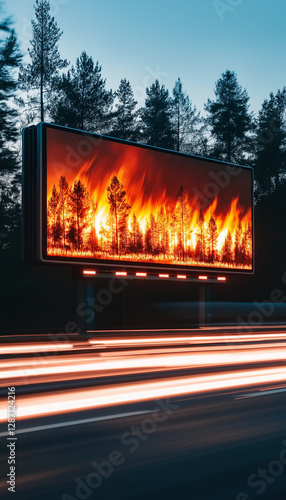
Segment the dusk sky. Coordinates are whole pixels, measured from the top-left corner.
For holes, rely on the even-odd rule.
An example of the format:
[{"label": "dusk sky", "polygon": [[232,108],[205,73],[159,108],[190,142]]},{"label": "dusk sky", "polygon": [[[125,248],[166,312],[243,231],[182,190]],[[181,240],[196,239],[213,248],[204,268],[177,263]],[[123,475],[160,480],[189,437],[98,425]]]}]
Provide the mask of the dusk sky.
[{"label": "dusk sky", "polygon": [[[63,33],[60,42],[61,56],[74,64],[83,50],[102,65],[102,76],[107,79],[107,88],[116,91],[122,77],[130,80],[135,96],[140,105],[144,105],[145,90],[156,78],[171,91],[177,78],[181,78],[184,88],[193,102],[201,112],[208,98],[214,99],[214,84],[227,69],[236,71],[240,85],[246,89],[250,98],[251,109],[257,112],[271,91],[275,92],[286,84],[286,67],[285,52],[286,32],[285,28],[286,2],[279,0],[178,0],[174,2],[170,0],[80,0],[50,0],[51,11]],[[34,16],[34,0],[3,0],[2,15],[11,17],[19,38],[21,50],[26,55],[31,37],[31,20]]]}]

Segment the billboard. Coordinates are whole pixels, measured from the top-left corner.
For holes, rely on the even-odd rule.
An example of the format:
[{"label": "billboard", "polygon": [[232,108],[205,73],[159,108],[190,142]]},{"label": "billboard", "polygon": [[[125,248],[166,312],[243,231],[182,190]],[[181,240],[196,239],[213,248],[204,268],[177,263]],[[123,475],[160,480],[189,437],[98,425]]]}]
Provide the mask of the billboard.
[{"label": "billboard", "polygon": [[[197,270],[243,272],[253,272],[253,174],[252,169],[97,135],[41,122],[38,126],[24,130],[24,160],[23,191],[26,231],[35,226],[36,242],[30,234],[30,244],[38,261],[68,264],[95,264],[101,268],[115,267],[165,270]],[[27,201],[27,193],[32,194],[35,184],[37,188],[33,203]],[[33,180],[27,181],[28,171],[33,171],[30,164],[35,161]],[[26,254],[32,253],[25,244]]]}]

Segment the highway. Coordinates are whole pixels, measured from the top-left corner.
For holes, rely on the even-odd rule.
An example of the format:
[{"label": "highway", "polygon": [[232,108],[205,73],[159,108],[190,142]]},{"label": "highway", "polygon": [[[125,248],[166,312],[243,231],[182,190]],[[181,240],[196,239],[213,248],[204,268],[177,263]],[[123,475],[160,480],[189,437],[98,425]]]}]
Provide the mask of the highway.
[{"label": "highway", "polygon": [[[15,498],[31,500],[117,499],[121,500],[170,499],[221,500],[282,500],[286,496],[286,330],[282,327],[260,327],[251,331],[232,328],[189,330],[166,330],[127,332],[98,332],[84,336],[44,336],[0,338],[1,371],[0,376],[0,498],[10,498],[7,483],[10,466],[7,460],[13,461],[15,452]],[[14,403],[11,395],[15,394],[15,435],[9,434],[7,416],[9,391],[10,418]]]}]

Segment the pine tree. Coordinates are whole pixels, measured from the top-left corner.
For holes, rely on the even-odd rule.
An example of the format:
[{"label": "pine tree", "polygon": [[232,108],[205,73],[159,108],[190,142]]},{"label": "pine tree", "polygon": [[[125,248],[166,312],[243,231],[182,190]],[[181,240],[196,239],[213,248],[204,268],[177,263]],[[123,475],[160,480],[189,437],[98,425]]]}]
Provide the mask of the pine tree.
[{"label": "pine tree", "polygon": [[256,151],[254,163],[256,187],[256,194],[258,198],[263,195],[267,194],[269,196],[273,190],[278,188],[281,176],[285,171],[286,165],[285,158],[286,136],[286,88],[283,88],[281,92],[279,89],[276,95],[270,93],[269,99],[264,101],[258,116],[257,132]]},{"label": "pine tree", "polygon": [[48,203],[47,211],[48,215],[48,221],[49,233],[51,241],[52,246],[56,248],[56,244],[59,242],[61,235],[60,225],[59,218],[59,203],[60,197],[59,193],[54,185],[52,189],[51,197],[49,198]]},{"label": "pine tree", "polygon": [[138,253],[142,252],[143,248],[143,237],[138,221],[136,217],[135,212],[133,212],[131,220],[131,224],[130,243],[129,248],[131,253]]},{"label": "pine tree", "polygon": [[157,226],[155,218],[153,214],[151,212],[150,219],[150,229],[151,241],[152,253],[155,254],[158,245],[158,241]]},{"label": "pine tree", "polygon": [[71,214],[71,224],[69,232],[71,236],[71,230],[74,241],[73,242],[76,246],[77,250],[81,250],[83,245],[83,231],[88,224],[88,215],[90,208],[90,201],[89,194],[86,187],[82,183],[80,180],[75,180],[69,196],[69,207]]},{"label": "pine tree", "polygon": [[110,184],[107,188],[107,200],[110,206],[110,214],[114,222],[115,235],[115,252],[118,256],[121,248],[125,252],[127,244],[127,221],[131,208],[126,199],[126,193],[123,188],[123,184],[121,184],[115,175],[111,180]]},{"label": "pine tree", "polygon": [[98,207],[98,202],[96,201],[92,198],[90,204],[90,216],[91,228],[89,241],[89,245],[92,252],[96,250],[98,243],[95,226],[96,219]]},{"label": "pine tree", "polygon": [[209,219],[207,234],[208,254],[208,258],[209,262],[214,263],[217,257],[217,245],[218,235],[217,226],[214,217],[212,216],[210,220]]},{"label": "pine tree", "polygon": [[177,248],[177,252],[180,259],[184,261],[185,259],[186,240],[186,236],[188,231],[189,219],[189,210],[187,200],[187,195],[182,185],[178,191],[175,212],[177,223],[177,235],[178,239]]},{"label": "pine tree", "polygon": [[105,133],[110,131],[111,109],[113,102],[112,91],[106,91],[106,80],[102,78],[101,71],[102,69],[98,62],[94,63],[93,59],[84,51],[76,61],[76,65],[72,67],[70,71],[58,78],[56,84],[57,92],[57,96],[55,96],[51,111],[52,118],[60,124],[98,133]]},{"label": "pine tree", "polygon": [[157,79],[146,91],[147,96],[145,102],[145,107],[141,109],[141,121],[143,137],[146,143],[152,145],[164,148],[171,149],[174,147],[174,132],[171,120],[172,104],[168,91],[163,84],[161,87]]},{"label": "pine tree", "polygon": [[80,128],[80,125],[78,111],[78,96],[76,86],[69,70],[68,72],[57,77],[54,81],[54,87],[56,92],[50,105],[49,109],[52,120],[57,124],[74,128]]},{"label": "pine tree", "polygon": [[252,129],[252,116],[249,112],[249,98],[246,90],[239,86],[235,72],[227,70],[216,83],[215,90],[215,95],[216,99],[212,102],[209,98],[204,108],[209,114],[207,121],[211,130],[212,138],[214,141],[212,152],[214,158],[231,162],[242,163],[245,159],[245,151],[247,150],[248,134]]},{"label": "pine tree", "polygon": [[114,114],[114,123],[113,127],[112,136],[127,140],[136,141],[138,138],[138,129],[137,114],[135,110],[137,102],[134,98],[133,91],[130,82],[126,79],[121,79],[120,84],[118,89],[115,93],[115,97],[119,100],[115,105],[116,110]]},{"label": "pine tree", "polygon": [[147,223],[146,226],[144,237],[144,249],[145,253],[150,255],[153,253],[152,242],[152,238],[151,229],[149,223]]},{"label": "pine tree", "polygon": [[35,14],[36,20],[32,20],[32,27],[33,37],[31,41],[31,47],[28,51],[31,61],[27,66],[22,66],[19,75],[20,88],[24,91],[36,90],[39,94],[38,103],[40,110],[40,119],[44,122],[45,111],[47,108],[48,102],[45,96],[45,91],[49,98],[52,91],[53,78],[57,76],[59,70],[65,68],[68,64],[67,60],[61,59],[58,46],[59,40],[62,34],[54,18],[50,14],[50,4],[48,0],[36,0],[35,9]]},{"label": "pine tree", "polygon": [[202,210],[200,210],[200,212],[197,224],[198,226],[198,231],[196,232],[197,240],[195,251],[195,257],[198,261],[203,262],[205,261],[206,253],[206,239],[204,226],[205,224],[205,219]]},{"label": "pine tree", "polygon": [[242,264],[242,254],[241,250],[242,240],[242,225],[240,220],[237,228],[235,232],[234,243],[234,259],[236,264]]},{"label": "pine tree", "polygon": [[169,242],[168,223],[168,219],[165,207],[161,206],[159,210],[157,218],[158,238],[158,242],[160,250],[160,252],[164,254],[165,255],[168,253],[169,249]]},{"label": "pine tree", "polygon": [[17,112],[10,104],[11,100],[15,95],[17,87],[17,82],[14,75],[14,71],[20,64],[21,56],[19,51],[15,34],[8,21],[2,20],[0,28],[0,32],[3,36],[0,41],[0,246],[1,250],[11,249],[12,241],[12,234],[17,237],[20,224],[20,185],[19,164],[16,140],[18,139],[17,120]]},{"label": "pine tree", "polygon": [[232,246],[233,248],[232,237],[230,231],[228,231],[222,248],[222,262],[225,263],[230,264],[233,260],[233,255]]},{"label": "pine tree", "polygon": [[187,94],[183,91],[183,87],[180,78],[178,78],[173,89],[172,116],[172,121],[174,125],[175,137],[175,147],[177,151],[190,152],[196,150],[198,140],[202,138],[202,132],[199,128],[201,120],[200,115],[192,104]]},{"label": "pine tree", "polygon": [[66,244],[66,234],[67,216],[69,197],[69,192],[70,192],[68,183],[65,177],[61,175],[59,182],[59,207],[61,223],[62,231],[62,243],[64,248]]}]

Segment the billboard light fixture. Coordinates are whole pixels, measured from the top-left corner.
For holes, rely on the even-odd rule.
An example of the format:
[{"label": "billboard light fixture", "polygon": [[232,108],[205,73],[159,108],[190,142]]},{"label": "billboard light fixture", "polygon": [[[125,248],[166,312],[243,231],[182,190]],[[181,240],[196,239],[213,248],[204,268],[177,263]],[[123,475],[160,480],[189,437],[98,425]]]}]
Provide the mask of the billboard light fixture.
[{"label": "billboard light fixture", "polygon": [[209,278],[206,276],[202,275],[197,278],[200,280],[206,280]]},{"label": "billboard light fixture", "polygon": [[169,278],[169,274],[159,274],[159,276],[158,274],[159,278]]},{"label": "billboard light fixture", "polygon": [[220,281],[226,281],[226,277],[217,277],[217,280]]},{"label": "billboard light fixture", "polygon": [[127,272],[123,271],[116,271],[115,274],[117,276],[127,276]]},{"label": "billboard light fixture", "polygon": [[141,277],[146,277],[147,275],[147,273],[143,272],[136,272],[136,276]]},{"label": "billboard light fixture", "polygon": [[185,275],[177,275],[177,278],[180,279],[185,279],[188,277]]},{"label": "billboard light fixture", "polygon": [[83,270],[83,275],[89,276],[93,276],[96,275],[96,271],[94,270]]}]

